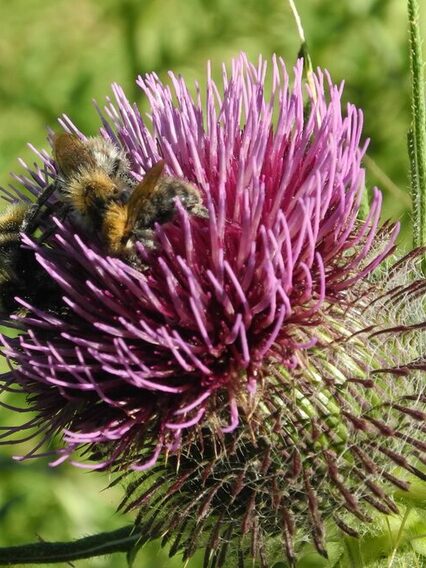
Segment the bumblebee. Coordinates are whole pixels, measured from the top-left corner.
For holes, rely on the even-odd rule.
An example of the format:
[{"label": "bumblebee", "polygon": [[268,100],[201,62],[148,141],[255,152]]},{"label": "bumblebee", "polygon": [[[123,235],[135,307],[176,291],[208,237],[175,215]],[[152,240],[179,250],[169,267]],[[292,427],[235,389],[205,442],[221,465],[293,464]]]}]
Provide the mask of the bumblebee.
[{"label": "bumblebee", "polygon": [[56,285],[48,276],[36,259],[33,251],[22,247],[21,233],[28,224],[28,219],[32,209],[30,204],[12,204],[0,216],[0,311],[8,315],[22,308],[21,304],[16,301],[14,297],[19,297],[29,303],[42,308],[53,306],[58,298],[58,290]]},{"label": "bumblebee", "polygon": [[207,211],[203,205],[200,193],[196,187],[181,179],[163,175],[164,161],[158,161],[138,184],[130,178],[130,169],[126,156],[110,142],[98,137],[83,141],[73,134],[63,133],[54,138],[53,152],[59,171],[59,175],[57,184],[59,193],[72,221],[88,232],[98,235],[107,253],[125,258],[133,257],[135,244],[137,240],[149,247],[154,247],[154,226],[171,220],[176,210],[176,198],[178,198],[185,209],[195,216],[207,217]]},{"label": "bumblebee", "polygon": [[[207,217],[207,209],[203,206],[200,193],[196,187],[185,181],[175,177],[164,175],[164,161],[157,162],[138,184],[131,177],[129,164],[124,152],[111,142],[99,137],[90,138],[84,141],[74,134],[63,133],[55,136],[53,143],[53,154],[58,170],[57,178],[40,195],[34,204],[12,204],[0,217],[0,309],[9,314],[21,307],[14,298],[17,296],[40,308],[54,306],[57,288],[37,261],[33,251],[22,247],[21,233],[32,235],[44,224],[40,241],[47,240],[53,228],[49,226],[49,218],[53,207],[46,204],[54,192],[59,206],[56,210],[61,217],[68,218],[84,232],[97,236],[106,253],[122,258],[136,265],[140,264],[135,249],[136,242],[140,242],[147,247],[154,248],[154,228],[156,223],[162,224],[172,219],[176,211],[176,199],[180,200],[183,207],[194,216]],[[45,212],[40,211],[46,206]]]},{"label": "bumblebee", "polygon": [[133,183],[129,175],[129,164],[123,151],[118,149],[113,143],[100,137],[90,138],[84,141],[72,134],[64,133],[55,136],[53,143],[53,155],[59,171],[56,183],[59,198],[65,207],[66,212],[75,224],[90,232],[102,232],[102,228],[104,216],[110,204],[124,201]]}]

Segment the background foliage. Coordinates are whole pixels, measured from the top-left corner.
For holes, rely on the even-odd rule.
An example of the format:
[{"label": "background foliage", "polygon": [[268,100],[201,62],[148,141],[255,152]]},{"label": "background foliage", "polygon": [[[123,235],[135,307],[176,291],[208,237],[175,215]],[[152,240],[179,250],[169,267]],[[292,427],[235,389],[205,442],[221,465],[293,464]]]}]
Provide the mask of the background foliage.
[{"label": "background foliage", "polygon": [[[268,57],[274,52],[283,55],[291,67],[297,56],[299,41],[287,0],[75,0],[16,0],[0,3],[2,30],[0,37],[0,186],[10,184],[9,171],[19,171],[18,156],[31,163],[33,159],[26,142],[46,147],[46,126],[56,128],[56,118],[65,111],[85,133],[94,134],[99,124],[91,102],[94,97],[102,105],[113,81],[121,82],[130,97],[144,107],[145,101],[133,82],[137,75],[153,70],[165,79],[168,68],[182,73],[188,81],[203,80],[206,60],[211,59],[218,73],[220,64],[244,49],[255,60],[259,52]],[[378,185],[384,192],[386,217],[403,219],[402,246],[409,246],[410,209],[406,136],[410,121],[406,2],[401,0],[299,0],[298,4],[314,64],[329,69],[335,82],[346,78],[345,97],[365,110],[365,136],[372,138],[366,163],[368,170],[368,186]],[[106,476],[78,471],[66,466],[50,470],[45,460],[16,465],[10,458],[11,453],[21,453],[26,449],[0,446],[0,546],[43,539],[48,540],[68,539],[121,526],[125,520],[114,512],[121,495],[120,487],[102,491],[109,482]],[[180,558],[167,560],[167,554],[153,545],[145,548],[138,557],[137,566],[162,568],[182,565]],[[125,567],[124,558],[114,557],[80,562],[79,567]],[[412,545],[404,555],[393,558],[391,566],[416,566],[420,557],[412,554]],[[390,554],[397,538],[399,524],[388,528],[387,543],[375,546],[384,554]],[[0,409],[0,425],[16,420],[6,410]],[[315,556],[310,566],[323,566]],[[196,558],[189,566],[199,566]]]}]

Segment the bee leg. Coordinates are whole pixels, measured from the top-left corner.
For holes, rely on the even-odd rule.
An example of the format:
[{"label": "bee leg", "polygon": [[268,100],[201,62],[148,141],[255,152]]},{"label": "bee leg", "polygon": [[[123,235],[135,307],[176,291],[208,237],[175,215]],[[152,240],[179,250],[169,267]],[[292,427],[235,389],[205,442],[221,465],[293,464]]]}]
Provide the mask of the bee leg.
[{"label": "bee leg", "polygon": [[208,210],[204,205],[200,204],[199,204],[190,210],[190,212],[195,216],[202,218],[208,219],[209,217]]},{"label": "bee leg", "polygon": [[138,242],[143,245],[147,249],[155,249],[155,233],[154,229],[148,228],[141,228],[134,232],[133,239],[129,240],[129,245],[133,248],[135,247],[135,243]]},{"label": "bee leg", "polygon": [[42,192],[35,203],[30,206],[23,220],[21,227],[21,231],[29,234],[33,232],[37,227],[37,220],[38,214],[41,208],[48,200],[55,190],[56,188],[56,183],[54,182],[46,187]]},{"label": "bee leg", "polygon": [[[53,224],[51,224],[42,234],[37,241],[40,244],[42,244],[49,239],[51,235],[55,233],[57,229]],[[55,215],[60,221],[64,221],[72,208],[68,205],[63,205]],[[53,206],[52,208],[49,210],[53,211]]]}]

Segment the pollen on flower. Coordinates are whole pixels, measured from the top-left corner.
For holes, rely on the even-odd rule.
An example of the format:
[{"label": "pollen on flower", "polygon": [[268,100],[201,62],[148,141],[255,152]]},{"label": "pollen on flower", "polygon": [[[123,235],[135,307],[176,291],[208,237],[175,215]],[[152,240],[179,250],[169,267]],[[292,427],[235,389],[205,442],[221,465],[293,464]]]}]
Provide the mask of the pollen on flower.
[{"label": "pollen on flower", "polygon": [[[275,540],[293,563],[298,542],[309,532],[317,549],[325,555],[325,524],[331,517],[344,533],[356,536],[360,522],[368,522],[375,512],[396,512],[391,488],[408,489],[408,482],[401,471],[424,479],[425,448],[424,429],[425,279],[416,270],[418,250],[399,260],[393,255],[398,225],[380,224],[381,193],[375,188],[366,220],[357,217],[364,184],[362,112],[350,104],[342,111],[342,87],[334,85],[327,73],[320,70],[313,77],[315,94],[304,83],[300,61],[291,80],[280,57],[253,65],[242,54],[216,85],[208,69],[205,105],[198,94],[194,99],[183,79],[170,73],[170,85],[164,85],[154,73],[137,80],[152,109],[146,120],[116,84],[102,116],[101,134],[125,151],[135,184],[155,164],[164,159],[168,175],[188,181],[200,192],[207,215],[194,215],[177,199],[174,217],[155,225],[152,246],[136,245],[139,264],[106,254],[98,240],[67,217],[53,220],[55,229],[45,242],[23,236],[23,245],[33,251],[37,260],[61,292],[62,306],[49,310],[26,303],[26,313],[12,321],[22,331],[16,339],[3,336],[4,353],[13,364],[2,378],[4,391],[20,389],[37,416],[8,434],[32,431],[62,441],[52,464],[69,459],[78,466],[119,471],[126,478],[134,473],[121,509],[139,511],[137,522],[144,525],[147,539],[160,536],[187,559],[200,545],[206,548],[205,566],[224,566],[227,556],[256,559],[266,568],[274,558]],[[16,178],[37,196],[55,174],[55,165],[48,153],[41,152],[42,169]],[[77,132],[66,116],[61,122],[66,131]],[[265,87],[267,72],[273,80],[270,92]],[[25,457],[41,455],[40,444]]]}]

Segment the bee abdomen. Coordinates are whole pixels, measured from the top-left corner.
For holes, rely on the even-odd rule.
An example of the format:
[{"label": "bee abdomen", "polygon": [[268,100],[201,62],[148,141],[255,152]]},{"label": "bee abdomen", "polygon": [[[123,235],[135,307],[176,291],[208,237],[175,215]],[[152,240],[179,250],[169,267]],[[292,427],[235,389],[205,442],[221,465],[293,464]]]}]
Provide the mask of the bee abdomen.
[{"label": "bee abdomen", "polygon": [[7,234],[15,233],[19,233],[24,220],[30,206],[26,204],[13,204],[8,207],[5,210],[0,216],[0,236]]}]

